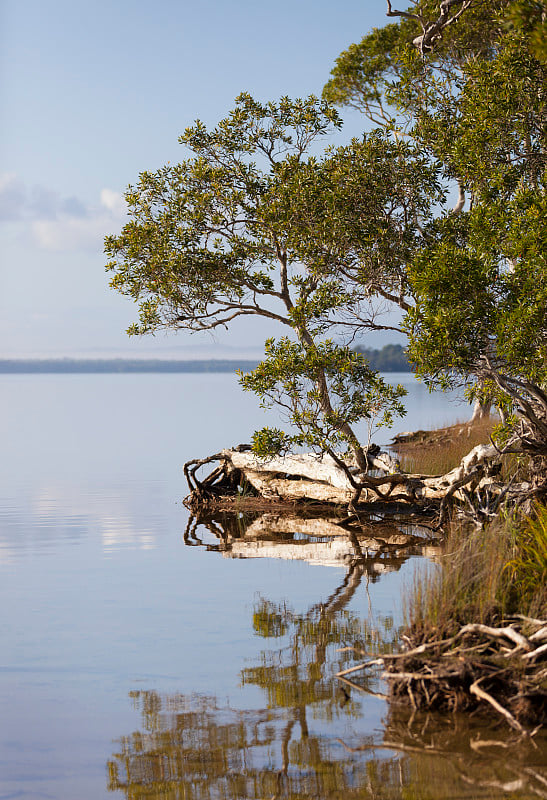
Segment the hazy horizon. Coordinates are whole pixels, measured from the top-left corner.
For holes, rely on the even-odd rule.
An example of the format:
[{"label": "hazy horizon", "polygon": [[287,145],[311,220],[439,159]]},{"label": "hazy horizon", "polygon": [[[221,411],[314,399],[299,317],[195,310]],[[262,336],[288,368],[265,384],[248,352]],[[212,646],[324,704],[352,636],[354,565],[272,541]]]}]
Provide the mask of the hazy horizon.
[{"label": "hazy horizon", "polygon": [[[9,358],[89,357],[106,353],[127,358],[195,354],[232,352],[236,357],[261,351],[265,339],[277,333],[276,323],[248,319],[216,337],[180,335],[146,340],[127,339],[125,331],[138,315],[133,301],[110,290],[104,268],[103,237],[119,231],[127,219],[123,193],[143,170],[155,170],[188,157],[177,137],[198,118],[213,126],[230,112],[239,93],[246,90],[261,100],[319,95],[340,52],[374,26],[386,23],[384,0],[367,5],[351,0],[344,5],[344,13],[324,0],[296,3],[280,0],[273,15],[268,7],[245,0],[230,5],[218,0],[200,4],[119,0],[114,4],[101,0],[91,5],[59,0],[47,4],[37,0],[4,0],[1,11],[2,41],[0,68],[3,121],[0,145],[0,234],[2,294],[0,298],[0,355]],[[325,145],[345,142],[367,126],[359,112],[344,111],[344,131],[325,140]],[[373,347],[388,340],[368,338],[361,343]]]}]

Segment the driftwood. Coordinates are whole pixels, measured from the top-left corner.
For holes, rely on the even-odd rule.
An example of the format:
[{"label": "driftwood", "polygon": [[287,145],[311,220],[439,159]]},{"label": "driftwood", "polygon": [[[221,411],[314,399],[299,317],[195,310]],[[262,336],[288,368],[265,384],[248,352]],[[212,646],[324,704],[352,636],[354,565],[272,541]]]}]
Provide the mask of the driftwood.
[{"label": "driftwood", "polygon": [[403,652],[372,658],[336,675],[347,683],[347,674],[375,668],[381,670],[381,677],[389,683],[391,699],[408,701],[415,710],[423,708],[446,711],[469,710],[479,707],[493,710],[521,735],[533,735],[547,720],[547,621],[522,618],[502,627],[493,627],[481,624],[466,624],[450,639],[422,643]]},{"label": "driftwood", "polygon": [[[522,483],[508,487],[498,480],[499,452],[493,444],[476,446],[462,460],[458,466],[444,475],[437,476],[403,473],[394,457],[375,448],[367,455],[368,469],[365,473],[349,458],[334,454],[297,454],[263,460],[254,455],[248,445],[223,450],[208,458],[186,462],[183,469],[191,492],[184,502],[191,509],[248,502],[252,498],[254,503],[313,503],[349,506],[350,510],[362,509],[373,503],[404,505],[418,511],[437,510],[441,523],[455,503],[462,505],[469,502],[472,495],[485,506],[485,516],[498,510],[499,506],[508,496],[526,492],[530,485]],[[205,465],[213,468],[202,480],[196,473]]]}]

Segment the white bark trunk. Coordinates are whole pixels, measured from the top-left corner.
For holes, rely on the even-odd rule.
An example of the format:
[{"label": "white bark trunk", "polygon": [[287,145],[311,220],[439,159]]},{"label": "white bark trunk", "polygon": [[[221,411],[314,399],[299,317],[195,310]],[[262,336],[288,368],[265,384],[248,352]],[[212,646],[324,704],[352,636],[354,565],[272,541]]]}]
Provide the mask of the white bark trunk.
[{"label": "white bark trunk", "polygon": [[472,423],[486,419],[488,419],[490,416],[492,405],[490,401],[481,402],[478,398],[474,404],[472,415],[470,422]]},{"label": "white bark trunk", "polygon": [[[355,491],[347,475],[330,455],[301,454],[266,460],[257,458],[253,453],[225,450],[221,454],[231,466],[241,471],[245,478],[261,496],[268,499],[305,500],[339,504],[349,504]],[[374,483],[383,494],[389,490],[389,500],[393,502],[409,500],[441,500],[450,492],[456,499],[464,499],[460,488],[452,488],[470,476],[470,482],[478,468],[499,455],[494,445],[478,445],[466,456],[456,468],[442,476],[406,475],[392,472],[394,461],[386,454],[381,454],[373,460],[374,467],[387,473],[384,478],[371,477],[367,486],[367,477],[348,464],[356,480],[365,484],[361,494],[360,502],[369,502],[378,498],[379,494],[374,488]],[[496,487],[494,480],[486,476],[475,481],[475,485]]]}]

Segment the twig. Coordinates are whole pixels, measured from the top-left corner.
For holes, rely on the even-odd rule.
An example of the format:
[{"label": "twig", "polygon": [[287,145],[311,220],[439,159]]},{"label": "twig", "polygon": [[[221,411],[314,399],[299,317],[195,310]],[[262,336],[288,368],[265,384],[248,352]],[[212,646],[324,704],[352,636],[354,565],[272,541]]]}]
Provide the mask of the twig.
[{"label": "twig", "polygon": [[367,687],[363,686],[352,681],[344,677],[339,677],[339,680],[345,683],[353,688],[383,700],[387,700],[390,698],[386,694],[373,691]]},{"label": "twig", "polygon": [[387,660],[405,658],[409,658],[423,653],[429,650],[453,643],[457,637],[455,636],[448,639],[425,643],[411,650],[395,654],[387,654],[382,657]]},{"label": "twig", "polygon": [[383,659],[379,658],[352,667],[342,671],[336,673],[336,677],[340,678],[345,675],[365,669],[374,666],[383,665],[384,663]]},{"label": "twig", "polygon": [[336,739],[348,752],[356,753],[368,750],[381,749],[432,755],[451,755],[446,751],[434,748],[424,748],[416,746],[405,745],[400,743],[385,741],[381,743],[369,743],[354,747],[349,746],[341,739]]},{"label": "twig", "polygon": [[516,619],[520,619],[526,622],[536,625],[542,626],[546,626],[547,624],[546,620],[542,620],[534,618],[520,614],[515,614],[514,617]]},{"label": "twig", "polygon": [[398,679],[410,681],[413,680],[438,680],[461,675],[459,671],[452,671],[443,673],[439,672],[430,674],[417,672],[383,672],[380,678],[389,680]]},{"label": "twig", "polygon": [[533,659],[545,652],[547,652],[547,641],[546,643],[538,647],[534,651],[523,654],[522,658],[529,660]]},{"label": "twig", "polygon": [[501,639],[506,638],[512,641],[520,647],[528,651],[533,649],[528,639],[511,627],[499,628],[495,628],[478,623],[471,623],[462,627],[458,633],[458,637],[468,633],[479,633],[497,639]]},{"label": "twig", "polygon": [[511,726],[517,730],[523,735],[528,735],[528,733],[509,711],[505,708],[489,694],[480,687],[479,684],[484,678],[480,678],[472,684],[469,690],[471,694],[473,694],[487,702],[507,720]]},{"label": "twig", "polygon": [[547,639],[547,626],[545,626],[540,629],[528,637],[530,641],[535,641],[545,639]]},{"label": "twig", "polygon": [[369,655],[363,650],[359,648],[352,646],[344,646],[346,647],[338,648],[334,651],[337,652],[355,652],[361,655],[365,656]]}]

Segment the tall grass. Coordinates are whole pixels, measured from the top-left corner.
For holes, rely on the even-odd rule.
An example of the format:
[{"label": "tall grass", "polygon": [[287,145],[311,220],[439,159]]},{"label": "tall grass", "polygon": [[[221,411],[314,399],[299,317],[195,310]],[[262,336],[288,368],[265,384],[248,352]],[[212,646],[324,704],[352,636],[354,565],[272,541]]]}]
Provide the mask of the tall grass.
[{"label": "tall grass", "polygon": [[402,468],[408,473],[431,475],[442,475],[459,465],[463,457],[469,453],[472,448],[479,444],[488,443],[493,429],[498,420],[492,419],[487,419],[472,424],[468,423],[463,423],[429,432],[425,432],[423,441],[418,440],[394,447],[398,454]]},{"label": "tall grass", "polygon": [[516,522],[510,518],[497,520],[483,530],[470,530],[456,525],[449,531],[440,564],[434,565],[424,574],[416,577],[406,599],[405,621],[416,639],[427,639],[453,635],[462,625],[472,622],[495,624],[503,618],[516,614],[545,617],[547,613],[547,507],[537,506],[532,517]]},{"label": "tall grass", "polygon": [[513,556],[506,566],[506,579],[509,580],[514,593],[513,602],[528,605],[530,616],[537,615],[544,618],[547,610],[547,508],[543,506],[537,506],[535,515],[526,519],[525,524],[518,529]]}]

